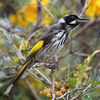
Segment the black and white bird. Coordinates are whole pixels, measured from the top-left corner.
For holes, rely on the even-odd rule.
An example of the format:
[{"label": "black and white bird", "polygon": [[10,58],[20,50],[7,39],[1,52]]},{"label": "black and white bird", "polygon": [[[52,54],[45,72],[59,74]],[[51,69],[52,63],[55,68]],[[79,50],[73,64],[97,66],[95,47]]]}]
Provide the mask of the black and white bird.
[{"label": "black and white bird", "polygon": [[39,61],[45,61],[49,59],[54,57],[63,47],[67,39],[68,35],[72,29],[79,25],[81,23],[87,22],[87,18],[81,18],[76,15],[72,14],[68,14],[70,15],[66,15],[62,18],[56,23],[51,26],[48,28],[46,30],[35,45],[34,46],[29,53],[23,66],[19,71],[12,79],[8,85],[4,93],[5,95],[9,95],[10,92],[15,83],[17,82],[24,72],[34,64]]}]

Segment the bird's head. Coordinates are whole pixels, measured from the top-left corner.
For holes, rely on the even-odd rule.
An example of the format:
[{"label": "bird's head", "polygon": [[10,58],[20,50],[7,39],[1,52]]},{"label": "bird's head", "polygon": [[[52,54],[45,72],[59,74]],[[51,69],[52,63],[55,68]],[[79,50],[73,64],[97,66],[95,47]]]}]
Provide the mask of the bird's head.
[{"label": "bird's head", "polygon": [[81,18],[76,15],[72,14],[68,14],[70,15],[66,15],[58,21],[58,23],[65,24],[65,25],[69,25],[73,28],[80,24],[81,23],[85,23],[90,19],[86,18]]}]

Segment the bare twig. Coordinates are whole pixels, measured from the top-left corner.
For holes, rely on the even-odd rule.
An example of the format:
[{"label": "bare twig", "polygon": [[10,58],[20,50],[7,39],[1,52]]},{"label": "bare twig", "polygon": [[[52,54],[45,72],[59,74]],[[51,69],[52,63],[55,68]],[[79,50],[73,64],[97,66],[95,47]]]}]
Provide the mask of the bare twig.
[{"label": "bare twig", "polygon": [[85,0],[85,2],[84,6],[80,15],[81,17],[83,15],[87,8],[88,0]]},{"label": "bare twig", "polygon": [[24,45],[27,46],[24,44],[23,44],[23,40],[22,38],[20,45],[19,51],[21,52],[21,50],[23,46]]},{"label": "bare twig", "polygon": [[54,72],[56,71],[52,70],[52,91],[51,89],[52,96],[52,100],[55,100],[55,96],[54,91],[55,85],[54,76]]},{"label": "bare twig", "polygon": [[55,20],[55,19],[51,12],[40,2],[40,0],[37,1],[41,4],[41,7],[43,7],[47,13],[51,16],[51,18]]},{"label": "bare twig", "polygon": [[[13,29],[11,26],[9,26],[3,25],[0,21],[0,27],[4,29],[9,32],[13,33],[13,34],[17,33],[15,34],[18,35],[22,37],[27,38],[25,34],[25,32],[18,30]],[[21,35],[21,33],[22,33],[22,34]]]},{"label": "bare twig", "polygon": [[[66,99],[69,100],[69,94],[67,94]],[[69,91],[69,90],[68,89],[68,91]]]},{"label": "bare twig", "polygon": [[76,86],[73,90],[69,91],[68,91],[59,97],[55,99],[60,99],[64,97],[65,96],[67,96],[67,100],[69,100],[68,97],[69,99],[69,94],[71,94],[73,92],[77,90],[82,90],[82,88],[78,88],[78,77],[77,80]]},{"label": "bare twig", "polygon": [[[71,100],[75,100],[82,96],[83,96],[87,93],[91,91],[93,91],[94,87],[93,88],[93,84],[95,81],[99,71],[97,70],[96,76],[94,77],[93,81],[90,85],[86,87],[87,83],[89,79],[89,76],[87,79],[85,83],[83,88],[79,88],[78,85],[78,78],[77,81],[76,86],[73,90],[69,91],[68,91],[59,97],[55,99],[60,99],[64,97],[65,95],[67,98],[67,100],[69,100],[68,97],[68,95],[72,93],[77,90],[80,90],[80,93],[79,93],[75,96],[70,99]],[[95,88],[96,88],[96,87],[95,86]]]},{"label": "bare twig", "polygon": [[90,6],[93,0],[91,0],[86,9],[87,10]]},{"label": "bare twig", "polygon": [[[49,11],[47,7],[46,7],[40,2],[41,5],[37,4],[38,3],[33,3],[24,5],[17,7],[17,9],[22,7],[25,6],[36,5],[41,7],[44,8],[45,11],[50,15],[53,20],[55,20],[55,18],[51,12]],[[41,0],[37,0],[39,1]]]},{"label": "bare twig", "polygon": [[50,84],[51,84],[50,80],[41,72],[37,69],[35,68],[32,70],[36,70],[35,71],[39,73],[37,74],[39,74]]},{"label": "bare twig", "polygon": [[[84,90],[86,86],[87,82],[89,79],[89,77],[88,77],[83,88],[81,89],[80,93],[72,98],[71,99],[71,100],[75,100],[80,97]],[[78,78],[77,81],[76,88],[78,88]]]},{"label": "bare twig", "polygon": [[70,51],[67,51],[67,52],[60,56],[58,56],[58,59],[61,59],[69,55],[70,53]]},{"label": "bare twig", "polygon": [[90,6],[93,0],[91,0],[89,4],[88,2],[90,1],[87,0],[85,0],[85,3],[81,13],[80,12],[80,16],[84,16],[83,15],[85,12]]},{"label": "bare twig", "polygon": [[97,71],[92,83],[91,86],[92,88],[94,81],[95,83],[95,81],[97,77],[99,72],[99,68],[97,68]]},{"label": "bare twig", "polygon": [[83,53],[77,52],[75,52],[71,53],[78,56],[81,56],[86,57],[91,55],[89,54]]},{"label": "bare twig", "polygon": [[68,56],[69,55],[73,54],[74,55],[86,57],[90,55],[90,54],[83,53],[71,51],[72,52],[68,51],[67,52],[60,56],[57,57],[60,59],[61,59]]},{"label": "bare twig", "polygon": [[[24,60],[26,59],[22,56],[22,54],[21,53],[16,46],[8,35],[7,36],[6,30],[2,29],[1,29],[3,33],[8,40],[9,42],[12,46],[13,47],[16,54],[19,58],[19,59]],[[37,69],[35,68],[33,69],[38,72],[49,84],[51,84],[50,80],[47,78],[45,77],[47,76],[43,75],[44,74]],[[40,65],[33,65],[34,67],[40,67]],[[42,65],[43,65],[43,64],[42,63]]]},{"label": "bare twig", "polygon": [[55,99],[60,99],[69,94],[77,90],[81,90],[81,88],[74,88],[73,90],[69,91],[68,91],[59,97],[58,97]]},{"label": "bare twig", "polygon": [[30,72],[32,71],[28,70],[27,72],[34,78],[35,78],[41,81],[50,85],[53,85],[51,84],[47,81],[45,81],[45,80],[40,78],[34,74]]},{"label": "bare twig", "polygon": [[[94,90],[93,84],[95,81],[99,71],[98,69],[92,83],[88,86],[86,88],[86,85],[89,79],[89,76],[87,79],[83,88],[80,93],[71,99],[71,100],[75,100],[80,97],[85,95],[87,93]],[[95,86],[95,88],[96,88],[96,87]]]},{"label": "bare twig", "polygon": [[21,52],[19,52],[18,48],[16,46],[8,35],[6,31],[7,30],[1,29],[0,29],[8,40],[9,42],[12,46],[13,47],[16,54],[19,58],[20,60],[24,60],[26,59],[22,56]]},{"label": "bare twig", "polygon": [[80,35],[81,34],[87,29],[91,26],[95,24],[100,23],[100,19],[96,19],[96,20],[91,21],[83,27],[78,31],[77,31],[75,35],[72,36],[72,40],[73,39]]},{"label": "bare twig", "polygon": [[34,31],[36,32],[31,33],[31,34],[28,38],[26,42],[30,40],[31,40],[31,39],[35,34],[39,32],[39,30]]}]

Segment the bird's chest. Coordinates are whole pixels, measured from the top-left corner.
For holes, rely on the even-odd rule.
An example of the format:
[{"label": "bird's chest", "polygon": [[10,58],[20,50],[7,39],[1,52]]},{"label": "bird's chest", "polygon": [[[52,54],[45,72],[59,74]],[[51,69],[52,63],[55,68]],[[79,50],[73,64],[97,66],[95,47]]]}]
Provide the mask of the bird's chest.
[{"label": "bird's chest", "polygon": [[58,53],[63,47],[67,38],[67,33],[66,35],[65,31],[63,31],[59,32],[59,33],[55,35],[55,37],[51,40],[53,44],[52,47],[54,49],[55,53]]},{"label": "bird's chest", "polygon": [[64,32],[65,31],[61,32],[60,32],[54,36],[51,40],[52,41],[40,50],[37,52],[36,57],[37,61],[38,59],[41,60],[39,59],[43,60],[46,60],[51,58],[55,56],[63,47],[65,43],[67,36],[66,32],[65,34]]}]

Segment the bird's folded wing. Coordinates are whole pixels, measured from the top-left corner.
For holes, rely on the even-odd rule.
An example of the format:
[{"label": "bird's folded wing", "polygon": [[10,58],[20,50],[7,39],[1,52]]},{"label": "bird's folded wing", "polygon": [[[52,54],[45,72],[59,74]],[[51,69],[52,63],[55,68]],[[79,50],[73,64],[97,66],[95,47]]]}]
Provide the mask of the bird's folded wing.
[{"label": "bird's folded wing", "polygon": [[29,58],[39,50],[43,47],[44,40],[42,40],[38,42],[31,50],[28,55],[28,59]]}]

